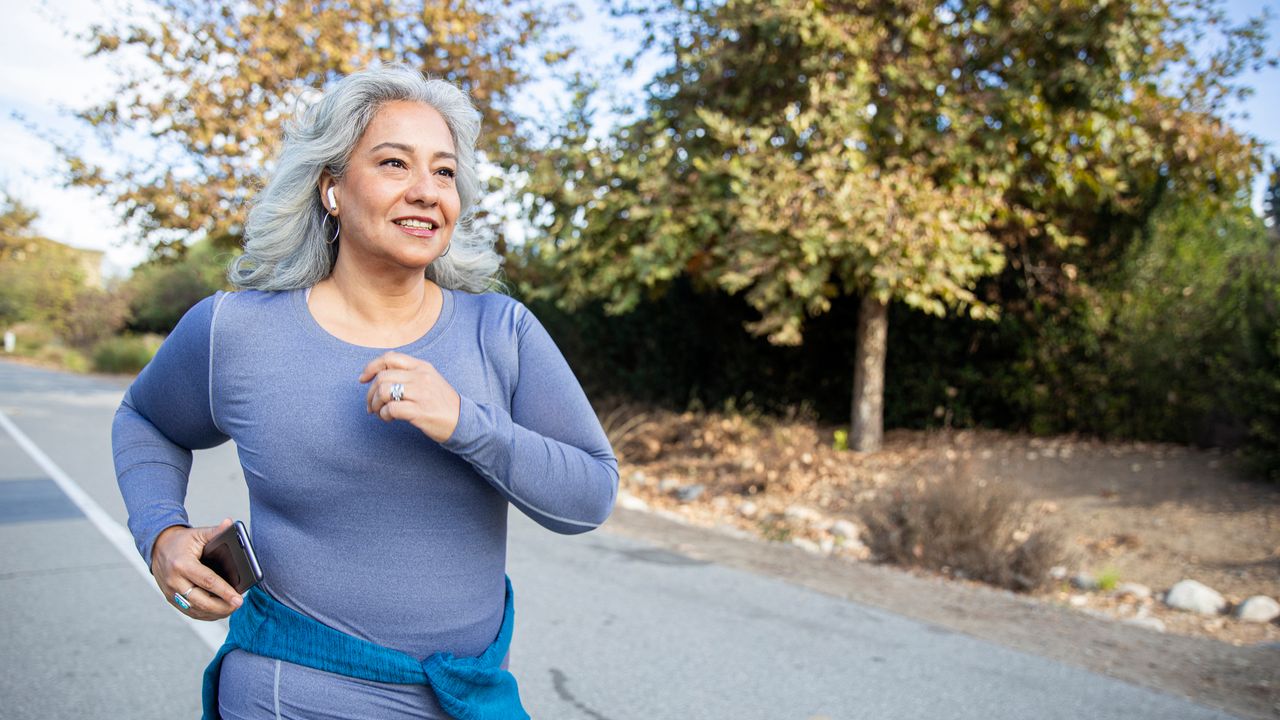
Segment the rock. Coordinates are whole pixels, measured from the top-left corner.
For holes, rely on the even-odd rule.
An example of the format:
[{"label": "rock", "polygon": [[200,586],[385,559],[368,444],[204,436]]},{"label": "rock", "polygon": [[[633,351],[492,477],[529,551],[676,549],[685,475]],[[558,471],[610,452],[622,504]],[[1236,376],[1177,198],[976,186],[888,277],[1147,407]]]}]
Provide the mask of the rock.
[{"label": "rock", "polygon": [[841,519],[832,524],[829,531],[833,536],[846,540],[860,539],[860,533],[858,528],[852,521]]},{"label": "rock", "polygon": [[1113,597],[1121,598],[1128,596],[1140,601],[1144,601],[1151,598],[1152,592],[1150,588],[1142,584],[1131,582],[1125,582],[1119,584],[1112,593]]},{"label": "rock", "polygon": [[638,485],[645,485],[648,481],[647,477],[644,472],[637,470],[630,475],[630,481]]},{"label": "rock", "polygon": [[705,491],[705,486],[701,484],[696,484],[677,488],[674,492],[677,499],[681,502],[692,502],[702,496]]},{"label": "rock", "polygon": [[823,536],[818,543],[821,554],[831,554],[835,548],[835,540],[829,536]]},{"label": "rock", "polygon": [[1049,573],[1049,577],[1054,580],[1059,581],[1066,579],[1068,574],[1068,571],[1066,567],[1061,565],[1050,567]]},{"label": "rock", "polygon": [[1265,623],[1271,622],[1280,616],[1280,603],[1268,596],[1259,595],[1248,598],[1239,605],[1235,612],[1236,618],[1243,621]]},{"label": "rock", "polygon": [[1094,591],[1099,588],[1099,584],[1096,578],[1087,573],[1081,572],[1071,577],[1070,584],[1077,589],[1088,591]]},{"label": "rock", "polygon": [[821,549],[817,543],[805,538],[795,538],[791,540],[791,544],[792,544],[805,550],[812,553],[820,553]]},{"label": "rock", "polygon": [[1226,600],[1218,593],[1212,589],[1194,580],[1184,579],[1173,586],[1166,594],[1164,600],[1165,604],[1176,609],[1206,615],[1214,615],[1220,613],[1226,606]]},{"label": "rock", "polygon": [[659,483],[658,487],[661,492],[665,493],[673,491],[680,486],[680,481],[675,478],[668,477],[662,479]]},{"label": "rock", "polygon": [[1149,616],[1137,616],[1123,621],[1124,624],[1144,628],[1163,633],[1166,629],[1164,624],[1160,619]]},{"label": "rock", "polygon": [[785,510],[784,514],[787,519],[795,523],[814,524],[821,520],[821,515],[817,510],[800,505],[792,505]]},{"label": "rock", "polygon": [[758,507],[756,503],[748,500],[741,503],[738,508],[738,512],[744,517],[749,518],[755,517],[758,512]]},{"label": "rock", "polygon": [[625,491],[620,491],[617,500],[617,504],[621,507],[633,510],[646,511],[650,508],[645,501]]},{"label": "rock", "polygon": [[1074,607],[1084,607],[1088,602],[1088,597],[1084,595],[1072,595],[1069,599],[1069,604]]}]

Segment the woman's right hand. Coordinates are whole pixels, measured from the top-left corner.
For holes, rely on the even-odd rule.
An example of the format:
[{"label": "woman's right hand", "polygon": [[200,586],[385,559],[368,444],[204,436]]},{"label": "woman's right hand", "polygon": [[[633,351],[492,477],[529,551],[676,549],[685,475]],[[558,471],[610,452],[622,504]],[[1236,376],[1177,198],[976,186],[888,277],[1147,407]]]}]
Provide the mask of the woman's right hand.
[{"label": "woman's right hand", "polygon": [[[186,615],[196,619],[211,621],[227,617],[243,603],[242,597],[222,578],[199,560],[206,544],[233,524],[229,517],[216,526],[193,528],[177,525],[168,527],[160,533],[153,545],[151,567],[151,572],[166,599]],[[190,608],[184,609],[174,601],[174,593],[184,594]]]}]

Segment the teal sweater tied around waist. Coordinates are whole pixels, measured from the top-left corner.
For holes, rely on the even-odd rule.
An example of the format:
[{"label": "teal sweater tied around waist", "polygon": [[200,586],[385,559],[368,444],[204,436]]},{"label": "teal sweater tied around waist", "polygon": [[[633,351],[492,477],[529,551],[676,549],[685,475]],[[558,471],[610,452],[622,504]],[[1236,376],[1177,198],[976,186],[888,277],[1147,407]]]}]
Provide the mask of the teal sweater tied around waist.
[{"label": "teal sweater tied around waist", "polygon": [[526,720],[530,717],[521,705],[516,679],[500,665],[508,652],[512,636],[514,616],[513,589],[507,577],[504,614],[499,633],[490,646],[478,657],[457,657],[448,653],[436,653],[421,661],[408,654],[357,638],[329,627],[280,603],[257,586],[244,594],[244,605],[231,615],[228,637],[203,675],[203,720],[219,720],[218,688],[222,659],[236,648],[255,654],[368,681],[401,684],[427,684],[433,689],[442,708],[456,720]]}]

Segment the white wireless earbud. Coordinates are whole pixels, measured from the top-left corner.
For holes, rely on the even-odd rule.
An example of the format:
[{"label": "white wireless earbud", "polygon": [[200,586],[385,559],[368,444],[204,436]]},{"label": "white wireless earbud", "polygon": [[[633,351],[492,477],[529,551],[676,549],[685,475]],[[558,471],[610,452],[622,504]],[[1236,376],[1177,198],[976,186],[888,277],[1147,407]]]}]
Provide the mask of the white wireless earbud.
[{"label": "white wireless earbud", "polygon": [[335,195],[335,188],[331,186],[327,192],[327,197],[329,201],[331,211],[337,211],[337,203]]}]

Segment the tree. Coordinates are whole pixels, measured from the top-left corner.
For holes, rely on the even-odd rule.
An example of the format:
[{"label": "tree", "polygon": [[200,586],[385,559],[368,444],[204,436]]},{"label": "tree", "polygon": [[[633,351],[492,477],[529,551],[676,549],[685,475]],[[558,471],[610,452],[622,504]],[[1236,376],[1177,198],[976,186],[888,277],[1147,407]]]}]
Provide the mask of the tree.
[{"label": "tree", "polygon": [[39,213],[7,193],[0,204],[0,324],[13,324],[21,322],[35,322],[59,333],[64,330],[66,321],[84,284],[84,274],[80,260],[75,250],[37,234],[34,225]]},{"label": "tree", "polygon": [[6,194],[0,202],[0,327],[20,323],[34,323],[76,348],[87,349],[118,330],[124,323],[128,313],[127,302],[117,288],[106,289],[87,282],[85,260],[81,251],[39,235],[34,227],[38,212]]},{"label": "tree", "polygon": [[227,289],[226,270],[230,254],[217,249],[210,240],[205,239],[192,244],[182,258],[155,257],[135,268],[125,285],[124,293],[129,299],[130,319],[128,325],[133,331],[168,334],[188,310],[202,299],[218,290]]},{"label": "tree", "polygon": [[567,3],[530,0],[495,0],[411,2],[393,0],[353,3],[331,1],[253,0],[234,4],[160,0],[145,19],[133,17],[88,32],[94,55],[105,58],[143,58],[140,68],[117,89],[112,99],[77,114],[113,146],[142,136],[146,139],[147,157],[125,156],[118,168],[92,164],[78,148],[61,146],[71,183],[94,188],[106,196],[158,251],[180,255],[191,236],[208,236],[223,250],[238,246],[247,204],[265,176],[283,125],[327,81],[377,62],[402,62],[456,83],[469,92],[484,115],[488,156],[501,162],[517,145],[512,104],[518,88],[529,79],[529,57],[546,45],[543,60],[554,63],[568,54],[562,41],[549,35],[568,12]]},{"label": "tree", "polygon": [[[791,2],[784,0],[730,0],[720,3],[681,3],[671,12],[641,8],[653,28],[666,21],[672,64],[651,86],[645,115],[594,142],[586,92],[567,131],[541,155],[531,174],[532,212],[546,235],[528,257],[553,269],[534,293],[570,305],[602,297],[612,312],[624,312],[683,273],[724,292],[741,293],[761,315],[748,329],[782,345],[801,343],[806,316],[826,312],[837,295],[862,298],[855,358],[852,445],[861,451],[879,448],[888,303],[899,302],[926,313],[995,317],[1002,299],[998,284],[980,282],[1008,266],[1025,291],[1077,281],[1081,249],[1105,261],[1156,203],[1164,186],[1174,181],[1232,197],[1256,168],[1256,149],[1214,114],[1235,90],[1229,77],[1261,56],[1256,26],[1231,33],[1216,62],[1196,66],[1183,39],[1194,19],[1217,13],[1211,2],[1169,5],[1159,0],[1108,4],[1022,0],[1007,2]],[[1179,89],[1164,87],[1173,67],[1181,68]]]}]

